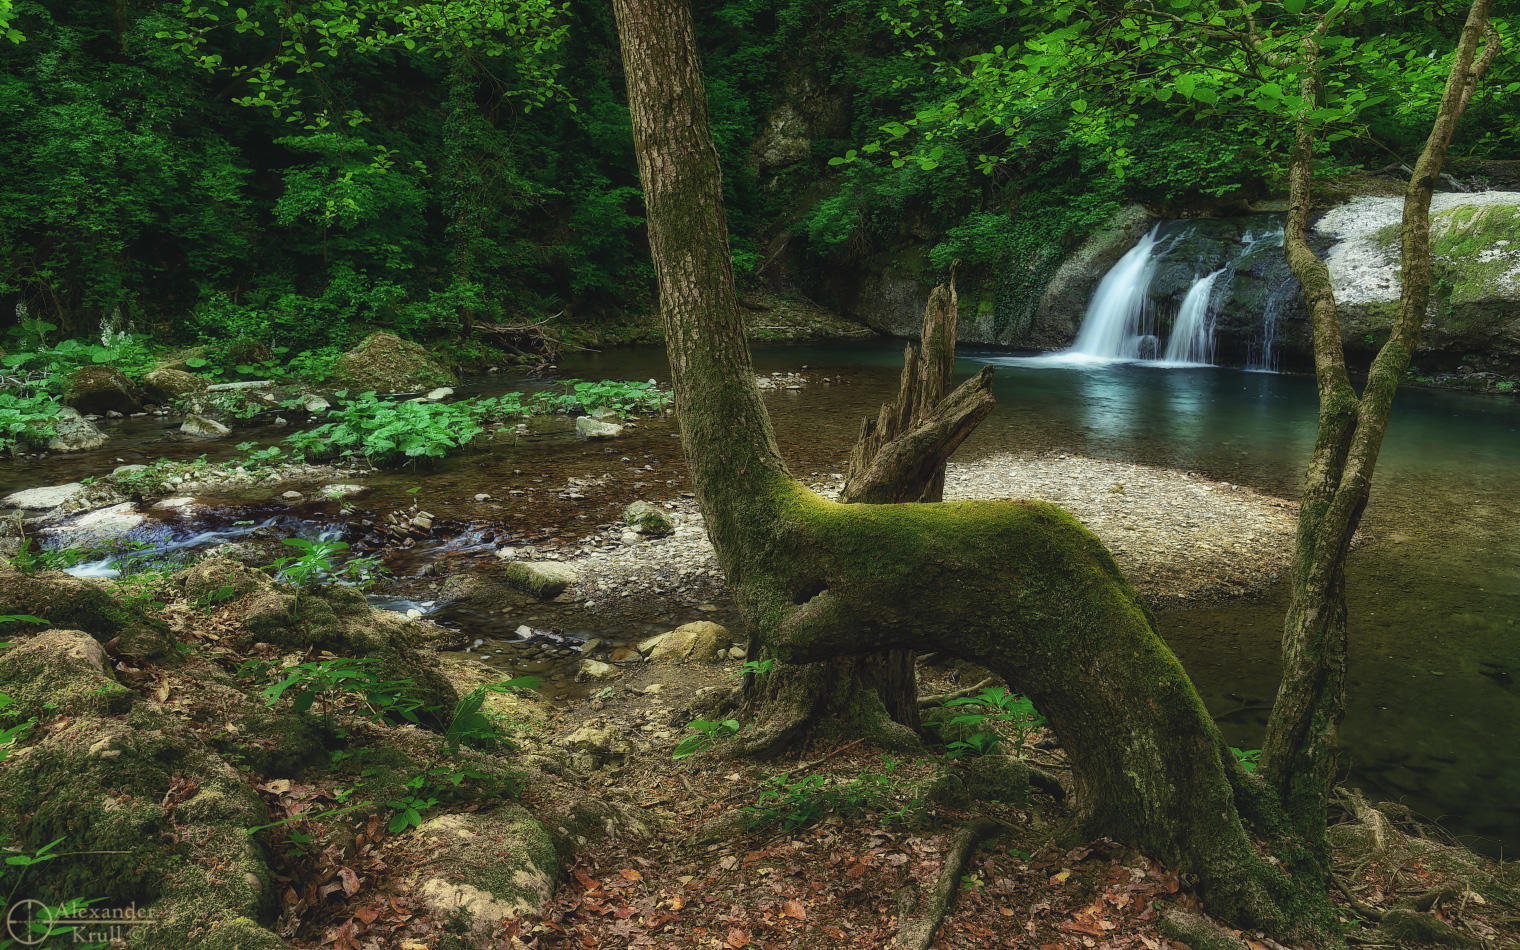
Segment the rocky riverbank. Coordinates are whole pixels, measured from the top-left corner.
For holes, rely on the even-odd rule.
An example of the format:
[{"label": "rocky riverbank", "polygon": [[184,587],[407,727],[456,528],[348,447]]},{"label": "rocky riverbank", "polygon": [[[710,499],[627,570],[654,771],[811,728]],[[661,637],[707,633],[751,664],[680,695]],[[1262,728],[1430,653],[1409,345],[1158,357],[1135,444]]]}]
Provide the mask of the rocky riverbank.
[{"label": "rocky riverbank", "polygon": [[[946,500],[1034,498],[1053,502],[1071,511],[1106,544],[1130,580],[1159,608],[1194,606],[1260,591],[1278,581],[1289,566],[1297,506],[1243,487],[1177,471],[1057,454],[1028,459],[1002,455],[948,466]],[[690,602],[706,602],[721,596],[723,579],[693,500],[686,497],[667,506],[675,530],[668,538],[624,538],[625,526],[608,526],[570,555],[579,579],[570,591],[593,610],[600,604],[641,596],[673,597]],[[842,478],[814,487],[827,495],[836,495]]]}]

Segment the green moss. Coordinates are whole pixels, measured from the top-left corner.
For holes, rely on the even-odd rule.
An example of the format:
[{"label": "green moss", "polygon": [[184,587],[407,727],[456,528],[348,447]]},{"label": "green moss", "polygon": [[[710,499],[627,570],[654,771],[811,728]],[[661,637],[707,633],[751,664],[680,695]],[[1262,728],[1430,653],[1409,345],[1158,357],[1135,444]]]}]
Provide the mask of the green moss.
[{"label": "green moss", "polygon": [[0,656],[0,691],[10,696],[11,703],[0,716],[0,726],[31,718],[44,720],[60,715],[76,716],[89,714],[112,715],[125,712],[135,696],[108,672],[109,662],[103,649],[93,637],[80,631],[49,630],[29,639]]}]

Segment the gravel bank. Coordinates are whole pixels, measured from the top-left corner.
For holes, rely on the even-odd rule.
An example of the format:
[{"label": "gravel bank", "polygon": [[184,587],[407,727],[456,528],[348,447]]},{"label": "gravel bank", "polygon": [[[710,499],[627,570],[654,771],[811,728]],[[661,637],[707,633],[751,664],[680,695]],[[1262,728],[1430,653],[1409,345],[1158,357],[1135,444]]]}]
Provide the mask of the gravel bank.
[{"label": "gravel bank", "polygon": [[[1246,488],[1177,471],[1063,455],[1028,458],[1000,455],[969,463],[953,463],[948,467],[947,499],[1041,498],[1070,510],[1103,540],[1131,581],[1158,608],[1200,605],[1261,590],[1281,577],[1290,564],[1297,506]],[[649,594],[672,596],[695,603],[711,600],[721,592],[723,582],[693,500],[685,498],[665,506],[675,524],[675,534],[658,540],[623,541],[624,526],[609,526],[582,547],[575,561],[580,579],[571,592],[593,609],[599,601]],[[814,488],[833,496],[842,478]]]}]

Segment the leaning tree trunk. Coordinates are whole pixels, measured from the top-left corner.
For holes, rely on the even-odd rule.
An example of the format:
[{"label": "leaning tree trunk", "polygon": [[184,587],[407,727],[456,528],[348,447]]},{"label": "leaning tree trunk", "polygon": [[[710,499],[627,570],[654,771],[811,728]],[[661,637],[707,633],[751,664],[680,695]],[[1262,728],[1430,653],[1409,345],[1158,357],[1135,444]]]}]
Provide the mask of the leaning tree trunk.
[{"label": "leaning tree trunk", "polygon": [[[1317,436],[1308,469],[1299,517],[1290,599],[1283,635],[1284,672],[1263,745],[1261,773],[1273,785],[1299,832],[1325,860],[1326,807],[1336,776],[1337,730],[1344,714],[1347,653],[1346,556],[1369,498],[1371,482],[1397,386],[1409,366],[1429,304],[1431,279],[1429,206],[1454,130],[1480,79],[1498,52],[1500,39],[1489,23],[1490,0],[1473,0],[1434,123],[1406,191],[1402,227],[1401,307],[1387,342],[1375,358],[1360,398],[1351,382],[1344,355],[1341,324],[1328,268],[1307,242],[1314,140],[1308,123],[1298,124],[1290,167],[1290,209],[1285,226],[1285,251],[1311,314],[1320,405]],[[1300,90],[1306,104],[1319,101],[1318,30],[1303,43],[1304,74]]]},{"label": "leaning tree trunk", "polygon": [[823,499],[791,479],[781,460],[753,372],[733,284],[720,181],[688,0],[615,0],[629,102],[683,444],[706,527],[743,618],[767,649],[790,661],[817,661],[845,655],[929,646],[985,665],[1035,701],[1070,756],[1077,816],[1086,830],[1135,844],[1194,878],[1209,908],[1233,922],[1321,946],[1334,941],[1335,919],[1322,888],[1302,884],[1303,856],[1275,837],[1269,858],[1247,832],[1244,821],[1268,830],[1275,815],[1271,794],[1238,768],[1180,664],[1158,635],[1152,616],[1099,541],[1065,511],[1041,502],[986,501],[932,504],[840,504]]},{"label": "leaning tree trunk", "polygon": [[[949,283],[934,288],[926,308],[920,346],[907,345],[897,397],[882,407],[876,419],[866,419],[852,453],[841,501],[879,504],[943,501],[945,462],[993,408],[990,367],[947,396],[954,370],[957,323],[957,303],[953,273]],[[862,735],[887,748],[918,749],[920,725],[915,650],[901,649],[806,664],[779,664],[763,677],[750,677],[746,683],[747,706],[755,713],[756,728],[743,747],[751,755],[777,754],[798,749],[807,737],[829,732]],[[765,658],[767,643],[752,642],[752,657]]]}]

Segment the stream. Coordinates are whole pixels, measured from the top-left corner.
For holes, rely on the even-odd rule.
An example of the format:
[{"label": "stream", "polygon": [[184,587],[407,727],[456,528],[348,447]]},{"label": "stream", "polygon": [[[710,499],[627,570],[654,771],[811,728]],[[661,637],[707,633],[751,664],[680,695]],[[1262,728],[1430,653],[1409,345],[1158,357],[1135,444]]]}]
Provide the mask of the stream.
[{"label": "stream", "polygon": [[[1520,401],[1511,398],[1405,389],[1400,393],[1364,525],[1367,541],[1350,555],[1350,706],[1342,736],[1350,779],[1376,797],[1402,801],[1477,849],[1500,855],[1520,842],[1520,514]],[[632,499],[668,500],[687,490],[679,442],[670,418],[645,418],[615,442],[582,442],[562,417],[537,423],[527,433],[448,460],[434,470],[364,474],[366,493],[345,501],[308,499],[286,506],[257,493],[197,499],[194,505],[150,512],[151,522],[137,533],[156,548],[190,550],[252,533],[340,537],[380,553],[396,577],[373,595],[379,607],[419,610],[460,631],[460,646],[481,652],[508,672],[545,674],[551,691],[572,697],[576,641],[592,637],[623,644],[698,618],[734,623],[731,603],[657,596],[590,614],[576,605],[523,600],[498,613],[452,612],[434,603],[439,580],[509,544],[567,545],[618,519]],[[967,461],[999,452],[1059,452],[1181,469],[1295,498],[1314,433],[1315,393],[1308,377],[1223,369],[1031,359],[1002,352],[962,352],[961,376],[995,364],[997,407],[956,456]],[[766,393],[780,443],[796,475],[841,472],[860,422],[892,394],[901,363],[901,343],[757,347],[758,372],[802,372],[809,384]],[[1162,628],[1233,744],[1256,748],[1276,689],[1278,642],[1287,593],[1280,587],[1252,600],[1161,614]],[[234,458],[237,440],[273,443],[291,430],[248,426],[220,443],[182,443],[165,419],[130,419],[105,426],[111,438],[101,450],[0,465],[0,494],[108,473],[114,466],[160,458]],[[567,358],[559,373],[589,379],[668,379],[663,350],[643,346]],[[396,544],[375,536],[375,526],[389,512],[415,509],[433,514],[433,532]],[[460,393],[475,396],[544,383],[495,376]]]}]

